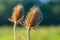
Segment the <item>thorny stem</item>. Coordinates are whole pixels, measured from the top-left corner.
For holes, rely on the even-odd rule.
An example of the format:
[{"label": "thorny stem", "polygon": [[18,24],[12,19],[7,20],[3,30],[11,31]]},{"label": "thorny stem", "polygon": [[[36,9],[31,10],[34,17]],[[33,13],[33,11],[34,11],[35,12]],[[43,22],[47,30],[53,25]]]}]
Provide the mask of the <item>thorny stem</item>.
[{"label": "thorny stem", "polygon": [[30,40],[30,31],[31,31],[29,27],[27,29],[27,40]]},{"label": "thorny stem", "polygon": [[14,22],[14,30],[13,28],[14,36],[14,40],[16,40],[16,22]]}]

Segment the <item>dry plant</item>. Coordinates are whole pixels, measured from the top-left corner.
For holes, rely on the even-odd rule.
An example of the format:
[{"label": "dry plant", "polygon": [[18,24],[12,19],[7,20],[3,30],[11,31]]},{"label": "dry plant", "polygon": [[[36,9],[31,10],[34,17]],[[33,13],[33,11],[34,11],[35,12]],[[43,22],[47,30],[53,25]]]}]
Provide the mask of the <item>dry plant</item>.
[{"label": "dry plant", "polygon": [[40,10],[38,6],[33,6],[28,13],[24,22],[25,27],[26,25],[27,30],[27,34],[28,40],[30,40],[30,31],[32,27],[34,28],[39,25],[43,18],[43,17]]},{"label": "dry plant", "polygon": [[7,19],[10,21],[14,23],[14,30],[13,28],[14,36],[14,40],[18,40],[16,38],[16,27],[17,23],[21,21],[23,19],[24,15],[23,11],[24,13],[24,9],[22,5],[23,4],[18,4],[18,5],[14,7],[11,19]]}]

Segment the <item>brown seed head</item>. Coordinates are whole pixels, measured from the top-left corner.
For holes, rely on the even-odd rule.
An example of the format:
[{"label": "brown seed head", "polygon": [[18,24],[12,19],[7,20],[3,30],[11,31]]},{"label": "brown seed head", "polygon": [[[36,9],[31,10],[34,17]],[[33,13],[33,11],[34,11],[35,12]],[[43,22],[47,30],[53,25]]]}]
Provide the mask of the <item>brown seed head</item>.
[{"label": "brown seed head", "polygon": [[39,9],[40,8],[35,6],[31,8],[30,11],[29,11],[24,23],[26,27],[32,27],[37,26],[40,22],[38,21],[42,21],[39,19],[41,18],[41,14],[39,13],[41,13]]},{"label": "brown seed head", "polygon": [[14,7],[13,12],[11,19],[13,22],[17,21],[23,17],[25,15],[23,13],[24,9],[22,5],[23,4],[18,4],[18,5]]}]

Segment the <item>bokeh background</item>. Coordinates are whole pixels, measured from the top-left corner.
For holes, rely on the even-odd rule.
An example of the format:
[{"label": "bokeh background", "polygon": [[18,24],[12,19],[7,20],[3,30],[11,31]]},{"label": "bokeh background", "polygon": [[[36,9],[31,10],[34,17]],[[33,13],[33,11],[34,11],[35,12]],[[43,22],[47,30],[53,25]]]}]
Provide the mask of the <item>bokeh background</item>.
[{"label": "bokeh background", "polygon": [[[18,4],[22,3],[25,9],[25,17],[27,13],[32,6],[37,5],[39,6],[44,18],[43,19],[40,25],[39,26],[39,30],[37,31],[32,30],[31,33],[31,40],[60,40],[60,0],[0,0],[0,40],[13,40],[13,23],[12,23],[7,19],[11,17],[13,10],[14,7]],[[23,37],[26,39],[26,28],[22,26],[19,24],[18,24],[16,29],[17,31],[17,40],[20,40],[22,36]]]}]

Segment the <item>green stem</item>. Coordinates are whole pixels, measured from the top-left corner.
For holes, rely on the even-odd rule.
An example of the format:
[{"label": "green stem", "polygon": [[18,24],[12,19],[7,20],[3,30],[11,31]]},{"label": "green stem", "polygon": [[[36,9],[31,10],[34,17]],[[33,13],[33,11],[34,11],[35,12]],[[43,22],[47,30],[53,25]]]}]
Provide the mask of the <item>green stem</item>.
[{"label": "green stem", "polygon": [[14,22],[14,30],[13,28],[14,36],[14,40],[16,40],[16,22]]},{"label": "green stem", "polygon": [[27,28],[27,39],[30,40],[30,28]]}]

